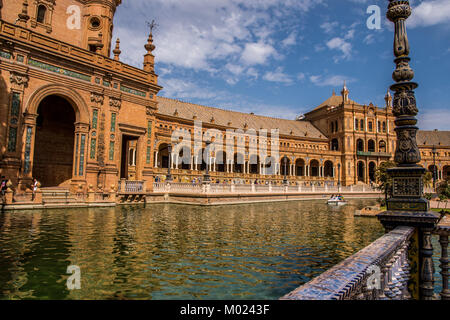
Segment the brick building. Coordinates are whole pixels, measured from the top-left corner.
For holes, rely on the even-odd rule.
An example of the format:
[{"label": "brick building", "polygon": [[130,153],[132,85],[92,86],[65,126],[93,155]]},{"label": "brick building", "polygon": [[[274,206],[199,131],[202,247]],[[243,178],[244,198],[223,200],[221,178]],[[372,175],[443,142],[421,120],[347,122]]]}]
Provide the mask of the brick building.
[{"label": "brick building", "polygon": [[[395,148],[394,118],[391,111],[391,96],[386,94],[386,106],[362,105],[349,99],[349,91],[345,85],[339,95],[335,94],[303,117],[296,120],[284,120],[196,105],[157,96],[161,88],[154,68],[153,41],[151,33],[145,46],[147,53],[143,58],[143,69],[136,68],[120,62],[120,41],[112,39],[114,13],[122,0],[37,0],[27,1],[3,0],[0,5],[0,172],[11,180],[22,191],[29,186],[33,177],[41,181],[43,187],[58,186],[80,192],[92,186],[108,190],[116,188],[120,179],[145,181],[149,191],[156,176],[165,179],[170,163],[175,181],[186,182],[203,175],[208,164],[213,181],[225,182],[236,181],[247,183],[257,180],[281,183],[285,174],[291,183],[347,185],[370,182],[377,167],[384,161],[391,159]],[[435,165],[438,179],[445,179],[450,173],[450,132],[421,132],[417,137],[423,157],[421,164],[433,171]],[[202,133],[199,147],[195,142],[176,152],[169,152],[174,131],[195,135],[195,124],[198,120],[202,122]],[[264,159],[252,145],[252,138],[258,143],[263,139],[270,150],[276,143],[280,152],[276,157],[268,151]],[[267,138],[227,134],[227,129],[247,131],[265,129],[269,131]],[[233,148],[227,150],[225,146],[213,151],[204,142],[214,136],[219,141],[234,141]],[[279,129],[279,138],[270,134],[272,129]],[[183,163],[180,158],[189,158]]]}]

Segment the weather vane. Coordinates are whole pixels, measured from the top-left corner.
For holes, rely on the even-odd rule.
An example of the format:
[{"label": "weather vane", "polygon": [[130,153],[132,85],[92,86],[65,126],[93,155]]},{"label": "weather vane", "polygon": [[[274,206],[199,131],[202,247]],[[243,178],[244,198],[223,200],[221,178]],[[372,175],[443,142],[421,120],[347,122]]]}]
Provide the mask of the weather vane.
[{"label": "weather vane", "polygon": [[147,22],[147,24],[150,29],[150,33],[152,34],[153,30],[154,29],[158,26],[155,21],[154,18],[151,23],[149,22]]}]

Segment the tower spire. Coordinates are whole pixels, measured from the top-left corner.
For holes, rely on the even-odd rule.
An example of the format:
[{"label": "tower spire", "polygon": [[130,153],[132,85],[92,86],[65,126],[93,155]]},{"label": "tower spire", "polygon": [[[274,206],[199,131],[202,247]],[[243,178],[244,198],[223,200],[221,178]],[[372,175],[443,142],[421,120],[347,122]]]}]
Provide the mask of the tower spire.
[{"label": "tower spire", "polygon": [[390,90],[388,89],[385,97],[386,105],[386,109],[388,109],[392,107],[392,97],[390,93]]},{"label": "tower spire", "polygon": [[120,56],[121,52],[120,47],[120,39],[118,38],[117,37],[115,49],[113,50],[114,56],[114,60],[119,61]]},{"label": "tower spire", "polygon": [[344,83],[343,88],[341,92],[341,94],[343,98],[343,102],[344,104],[349,102],[349,91],[346,86],[346,82],[344,79]]},{"label": "tower spire", "polygon": [[155,46],[153,43],[153,35],[152,33],[154,28],[156,27],[155,21],[154,19],[151,23],[147,23],[150,28],[150,33],[149,35],[147,44],[145,46],[146,51],[147,49],[147,53],[144,57],[144,70],[150,72],[154,72],[154,55],[152,54],[153,50],[154,52]]}]

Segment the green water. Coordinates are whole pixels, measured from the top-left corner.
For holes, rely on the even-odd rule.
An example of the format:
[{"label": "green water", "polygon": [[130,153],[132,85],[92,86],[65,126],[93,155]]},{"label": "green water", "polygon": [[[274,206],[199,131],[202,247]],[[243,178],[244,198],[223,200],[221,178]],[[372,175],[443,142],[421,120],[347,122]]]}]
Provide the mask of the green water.
[{"label": "green water", "polygon": [[[329,207],[322,201],[312,201],[209,207],[160,204],[137,207],[66,209],[0,213],[0,299],[277,299],[300,285],[305,283],[364,247],[383,234],[383,229],[377,219],[352,216],[355,210],[374,203],[370,201],[353,201],[341,208]],[[81,290],[68,290],[66,285],[68,265],[78,265],[81,271]]]}]

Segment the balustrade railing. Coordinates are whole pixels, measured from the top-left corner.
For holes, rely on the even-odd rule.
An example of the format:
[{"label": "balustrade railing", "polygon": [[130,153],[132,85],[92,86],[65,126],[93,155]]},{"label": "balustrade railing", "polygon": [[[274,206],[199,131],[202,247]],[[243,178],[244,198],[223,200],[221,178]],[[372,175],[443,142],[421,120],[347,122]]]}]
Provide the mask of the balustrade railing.
[{"label": "balustrade railing", "polygon": [[408,257],[408,250],[411,238],[414,232],[414,227],[399,227],[381,237],[368,246],[335,266],[309,282],[281,298],[283,300],[401,300],[411,298],[408,289],[408,284],[410,269]]},{"label": "balustrade railing", "polygon": [[145,181],[133,181],[121,179],[118,183],[118,187],[119,193],[144,193],[145,191]]},{"label": "balustrade railing", "polygon": [[219,194],[242,193],[332,193],[349,193],[360,192],[375,193],[377,194],[381,192],[369,186],[349,186],[345,187],[331,186],[316,186],[312,185],[306,186],[300,184],[287,186],[283,185],[261,184],[219,184],[213,183],[206,185],[195,183],[176,183],[158,182],[153,184],[153,188],[154,192],[187,193],[214,193]]}]

